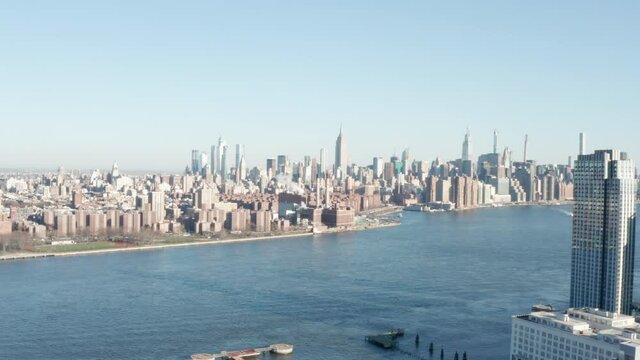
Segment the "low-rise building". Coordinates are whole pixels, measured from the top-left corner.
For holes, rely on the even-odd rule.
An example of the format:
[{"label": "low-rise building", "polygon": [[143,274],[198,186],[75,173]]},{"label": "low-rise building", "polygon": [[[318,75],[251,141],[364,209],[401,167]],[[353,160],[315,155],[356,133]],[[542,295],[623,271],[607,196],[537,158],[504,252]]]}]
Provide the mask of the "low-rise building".
[{"label": "low-rise building", "polygon": [[330,227],[351,226],[354,224],[355,212],[353,209],[343,209],[332,208],[328,209],[324,209],[322,212],[322,223]]},{"label": "low-rise building", "polygon": [[640,341],[637,336],[640,331],[640,323],[636,322],[634,317],[590,308],[571,308],[564,312],[556,311],[534,311],[528,314],[513,316],[512,327],[510,360],[635,360],[640,359]]}]

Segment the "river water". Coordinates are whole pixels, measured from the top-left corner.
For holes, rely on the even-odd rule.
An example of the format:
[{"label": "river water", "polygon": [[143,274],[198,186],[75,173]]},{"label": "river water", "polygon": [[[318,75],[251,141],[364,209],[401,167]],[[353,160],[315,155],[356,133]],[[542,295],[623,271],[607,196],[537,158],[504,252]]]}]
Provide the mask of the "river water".
[{"label": "river water", "polygon": [[[283,359],[412,359],[404,353],[379,349],[363,341],[363,336],[397,327],[405,328],[407,333],[400,347],[428,360],[427,345],[434,342],[438,357],[440,348],[445,349],[445,359],[453,359],[453,353],[466,351],[471,359],[508,359],[511,315],[527,312],[533,303],[551,303],[561,308],[568,304],[570,255],[571,219],[566,213],[571,207],[542,207],[532,206],[473,210],[459,213],[404,213],[402,225],[383,229],[308,237],[212,245],[136,252],[51,258],[0,263],[0,359],[188,359],[192,353],[242,349],[282,342],[295,345],[294,354]],[[419,332],[422,341],[417,350],[412,339]]]}]

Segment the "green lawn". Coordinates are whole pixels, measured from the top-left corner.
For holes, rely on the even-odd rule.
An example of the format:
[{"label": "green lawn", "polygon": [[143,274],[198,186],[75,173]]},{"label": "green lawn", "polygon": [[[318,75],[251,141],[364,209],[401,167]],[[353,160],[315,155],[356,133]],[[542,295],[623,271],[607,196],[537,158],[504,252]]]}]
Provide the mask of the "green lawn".
[{"label": "green lawn", "polygon": [[99,250],[117,248],[123,247],[111,242],[90,242],[88,243],[83,243],[68,245],[48,245],[38,246],[34,248],[34,252],[67,252],[82,251]]},{"label": "green lawn", "polygon": [[180,236],[169,236],[167,237],[160,237],[156,239],[152,243],[153,245],[172,244],[190,243],[200,241],[203,239],[191,236],[190,237]]}]

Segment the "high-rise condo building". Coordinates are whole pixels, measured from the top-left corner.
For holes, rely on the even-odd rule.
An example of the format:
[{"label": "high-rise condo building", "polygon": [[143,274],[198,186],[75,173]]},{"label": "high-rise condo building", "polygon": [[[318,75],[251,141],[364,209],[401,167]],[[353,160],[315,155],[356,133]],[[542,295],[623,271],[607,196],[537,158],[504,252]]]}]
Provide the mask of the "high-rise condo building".
[{"label": "high-rise condo building", "polygon": [[498,134],[497,130],[494,130],[493,135],[493,154],[497,154],[498,152]]},{"label": "high-rise condo building", "polygon": [[325,148],[321,148],[320,151],[319,170],[318,172],[320,176],[324,176],[326,172],[327,160],[327,151]]},{"label": "high-rise condo building", "polygon": [[579,155],[586,155],[586,134],[582,132],[581,132],[579,136]]},{"label": "high-rise condo building", "polygon": [[215,145],[211,145],[211,156],[209,157],[209,161],[212,173],[216,173],[216,171],[218,171],[216,166],[218,166],[218,162],[216,159],[216,147]]},{"label": "high-rise condo building", "polygon": [[247,174],[247,169],[244,155],[242,155],[240,159],[236,168],[236,183],[239,183],[246,178]]},{"label": "high-rise condo building", "polygon": [[149,196],[149,203],[154,216],[153,222],[158,223],[164,221],[165,215],[164,192],[160,191],[154,191],[149,193],[148,198]]},{"label": "high-rise condo building", "polygon": [[599,150],[592,154],[579,155],[574,171],[575,201],[573,223],[570,303],[570,307],[591,307],[613,312],[627,314],[631,314],[635,241],[635,205],[636,183],[634,177],[634,165],[627,155],[616,150]]},{"label": "high-rise condo building", "polygon": [[227,173],[227,146],[225,141],[219,136],[218,145],[218,151],[217,156],[218,156],[216,164],[216,170],[225,180]]},{"label": "high-rise condo building", "polygon": [[241,160],[244,155],[244,150],[245,148],[243,144],[236,144],[235,163],[236,172],[240,167],[240,164]]},{"label": "high-rise condo building", "polygon": [[347,161],[347,155],[346,140],[342,132],[342,127],[341,125],[339,136],[337,137],[335,149],[335,169],[337,177],[341,178],[345,177],[346,173]]}]

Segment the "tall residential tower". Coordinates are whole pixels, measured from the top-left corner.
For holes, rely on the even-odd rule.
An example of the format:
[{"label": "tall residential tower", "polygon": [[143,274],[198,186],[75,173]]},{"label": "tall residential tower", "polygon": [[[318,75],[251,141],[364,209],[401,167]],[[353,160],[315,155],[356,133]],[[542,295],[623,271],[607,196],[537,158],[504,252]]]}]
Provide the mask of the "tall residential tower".
[{"label": "tall residential tower", "polygon": [[327,168],[326,169],[327,163],[326,165],[327,159],[327,151],[324,147],[320,149],[319,165],[319,169],[318,173],[320,176],[324,176],[326,172]]},{"label": "tall residential tower", "polygon": [[498,153],[498,134],[497,130],[494,130],[493,135],[493,153],[496,154]]},{"label": "tall residential tower", "polygon": [[586,155],[586,134],[582,132],[579,135],[579,155]]},{"label": "tall residential tower", "polygon": [[227,153],[228,147],[226,143],[221,136],[218,140],[218,148],[216,166],[216,172],[220,174],[224,180],[225,179],[228,171],[227,166]]},{"label": "tall residential tower", "polygon": [[575,201],[573,223],[570,307],[590,307],[618,313],[631,314],[635,241],[635,203],[636,183],[634,177],[634,165],[627,155],[616,150],[599,150],[592,154],[579,155],[574,171],[575,191]]},{"label": "tall residential tower", "polygon": [[240,163],[242,158],[243,158],[245,150],[245,146],[242,144],[236,144],[235,163],[235,167],[237,172],[239,168],[240,170]]}]

